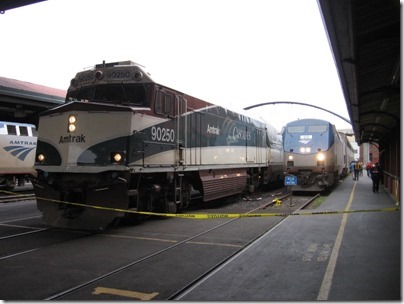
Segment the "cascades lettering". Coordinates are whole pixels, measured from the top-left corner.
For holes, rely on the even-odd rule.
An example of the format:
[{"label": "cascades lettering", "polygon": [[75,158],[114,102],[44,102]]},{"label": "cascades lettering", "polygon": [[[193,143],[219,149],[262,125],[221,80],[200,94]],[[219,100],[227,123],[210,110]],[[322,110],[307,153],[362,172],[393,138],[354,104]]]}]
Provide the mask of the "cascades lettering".
[{"label": "cascades lettering", "polygon": [[226,140],[228,144],[232,144],[236,143],[240,141],[250,141],[252,138],[250,131],[247,131],[240,128],[240,129],[235,126],[233,129],[232,134],[227,136]]},{"label": "cascades lettering", "polygon": [[86,142],[85,137],[86,136],[82,134],[78,136],[71,136],[73,135],[65,136],[60,136],[59,144],[70,143],[82,143]]}]

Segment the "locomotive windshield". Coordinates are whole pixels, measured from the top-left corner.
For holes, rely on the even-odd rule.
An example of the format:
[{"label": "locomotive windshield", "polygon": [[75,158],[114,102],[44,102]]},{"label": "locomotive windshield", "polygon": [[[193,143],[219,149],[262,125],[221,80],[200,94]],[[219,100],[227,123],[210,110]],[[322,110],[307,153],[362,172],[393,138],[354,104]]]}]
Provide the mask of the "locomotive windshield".
[{"label": "locomotive windshield", "polygon": [[324,151],[328,150],[334,141],[329,124],[309,124],[305,123],[307,124],[287,126],[286,131],[283,135],[284,145],[284,151],[290,151],[292,150],[297,151],[301,151],[301,147],[313,147],[312,151],[317,151],[319,148]]},{"label": "locomotive windshield", "polygon": [[149,86],[145,84],[106,84],[89,86],[85,86],[68,92],[66,99],[67,102],[72,101],[79,101],[98,102],[121,105],[142,106],[149,106],[148,98],[149,94]]},{"label": "locomotive windshield", "polygon": [[311,125],[305,126],[307,125],[302,125],[300,126],[291,126],[287,128],[287,132],[290,133],[302,133],[306,131],[306,132],[311,133],[322,133],[326,131],[327,131],[328,126],[326,125]]},{"label": "locomotive windshield", "polygon": [[329,126],[325,125],[311,125],[309,126],[308,127],[308,132],[311,133],[322,133],[327,131],[327,127]]}]

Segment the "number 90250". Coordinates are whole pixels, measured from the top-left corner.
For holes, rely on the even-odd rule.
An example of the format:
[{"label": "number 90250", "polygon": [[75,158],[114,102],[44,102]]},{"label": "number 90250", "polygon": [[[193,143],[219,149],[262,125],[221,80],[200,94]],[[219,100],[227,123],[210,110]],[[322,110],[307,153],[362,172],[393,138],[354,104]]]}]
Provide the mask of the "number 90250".
[{"label": "number 90250", "polygon": [[173,129],[168,128],[152,127],[151,130],[151,136],[152,140],[156,141],[169,142],[174,142],[175,140],[175,133]]}]

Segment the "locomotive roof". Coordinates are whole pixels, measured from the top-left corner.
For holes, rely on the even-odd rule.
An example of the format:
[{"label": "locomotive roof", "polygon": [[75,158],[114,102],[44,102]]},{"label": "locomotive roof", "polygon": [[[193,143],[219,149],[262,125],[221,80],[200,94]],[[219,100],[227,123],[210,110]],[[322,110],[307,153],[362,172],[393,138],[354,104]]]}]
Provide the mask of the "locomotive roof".
[{"label": "locomotive roof", "polygon": [[307,119],[303,119],[297,120],[287,123],[287,126],[294,125],[307,125],[312,124],[310,125],[317,124],[331,124],[330,122],[320,119],[309,118]]},{"label": "locomotive roof", "polygon": [[93,84],[97,80],[99,84],[106,83],[145,83],[156,82],[151,78],[151,74],[146,70],[144,66],[128,60],[119,62],[107,63],[98,64],[93,67],[77,73],[75,77],[71,80],[70,85],[68,90],[75,90],[80,87]]},{"label": "locomotive roof", "polygon": [[[77,73],[75,77],[71,81],[68,91],[73,91],[78,89],[83,86],[88,86],[96,83],[100,84],[113,83],[152,83],[176,92],[184,96],[204,103],[205,105],[204,109],[208,107],[219,109],[220,108],[234,113],[238,115],[240,120],[249,121],[249,122],[261,127],[266,127],[272,130],[272,128],[276,131],[274,127],[260,119],[257,119],[238,111],[234,111],[223,107],[200,99],[166,86],[153,80],[150,74],[143,65],[128,60],[118,62],[104,63],[98,64],[83,71]],[[59,107],[53,110],[57,110]]]},{"label": "locomotive roof", "polygon": [[6,124],[9,125],[22,126],[26,126],[35,127],[35,125],[27,123],[13,122],[4,121],[0,121],[0,127],[2,127]]}]

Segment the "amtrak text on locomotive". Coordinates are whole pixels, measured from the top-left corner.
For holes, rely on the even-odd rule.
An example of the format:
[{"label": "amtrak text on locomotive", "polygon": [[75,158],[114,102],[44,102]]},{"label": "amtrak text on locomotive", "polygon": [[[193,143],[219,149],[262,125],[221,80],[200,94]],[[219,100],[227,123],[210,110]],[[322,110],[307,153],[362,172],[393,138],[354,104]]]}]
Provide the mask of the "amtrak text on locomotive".
[{"label": "amtrak text on locomotive", "polygon": [[208,123],[207,129],[207,133],[213,134],[220,135],[220,129],[218,127],[210,126]]},{"label": "amtrak text on locomotive", "polygon": [[31,145],[36,146],[36,142],[27,141],[15,140],[11,140],[10,143],[11,144],[27,145]]},{"label": "amtrak text on locomotive", "polygon": [[82,134],[78,136],[73,136],[71,135],[63,137],[64,136],[60,136],[59,144],[67,143],[71,143],[76,142],[76,143],[81,142],[86,142],[85,137],[86,136]]}]

